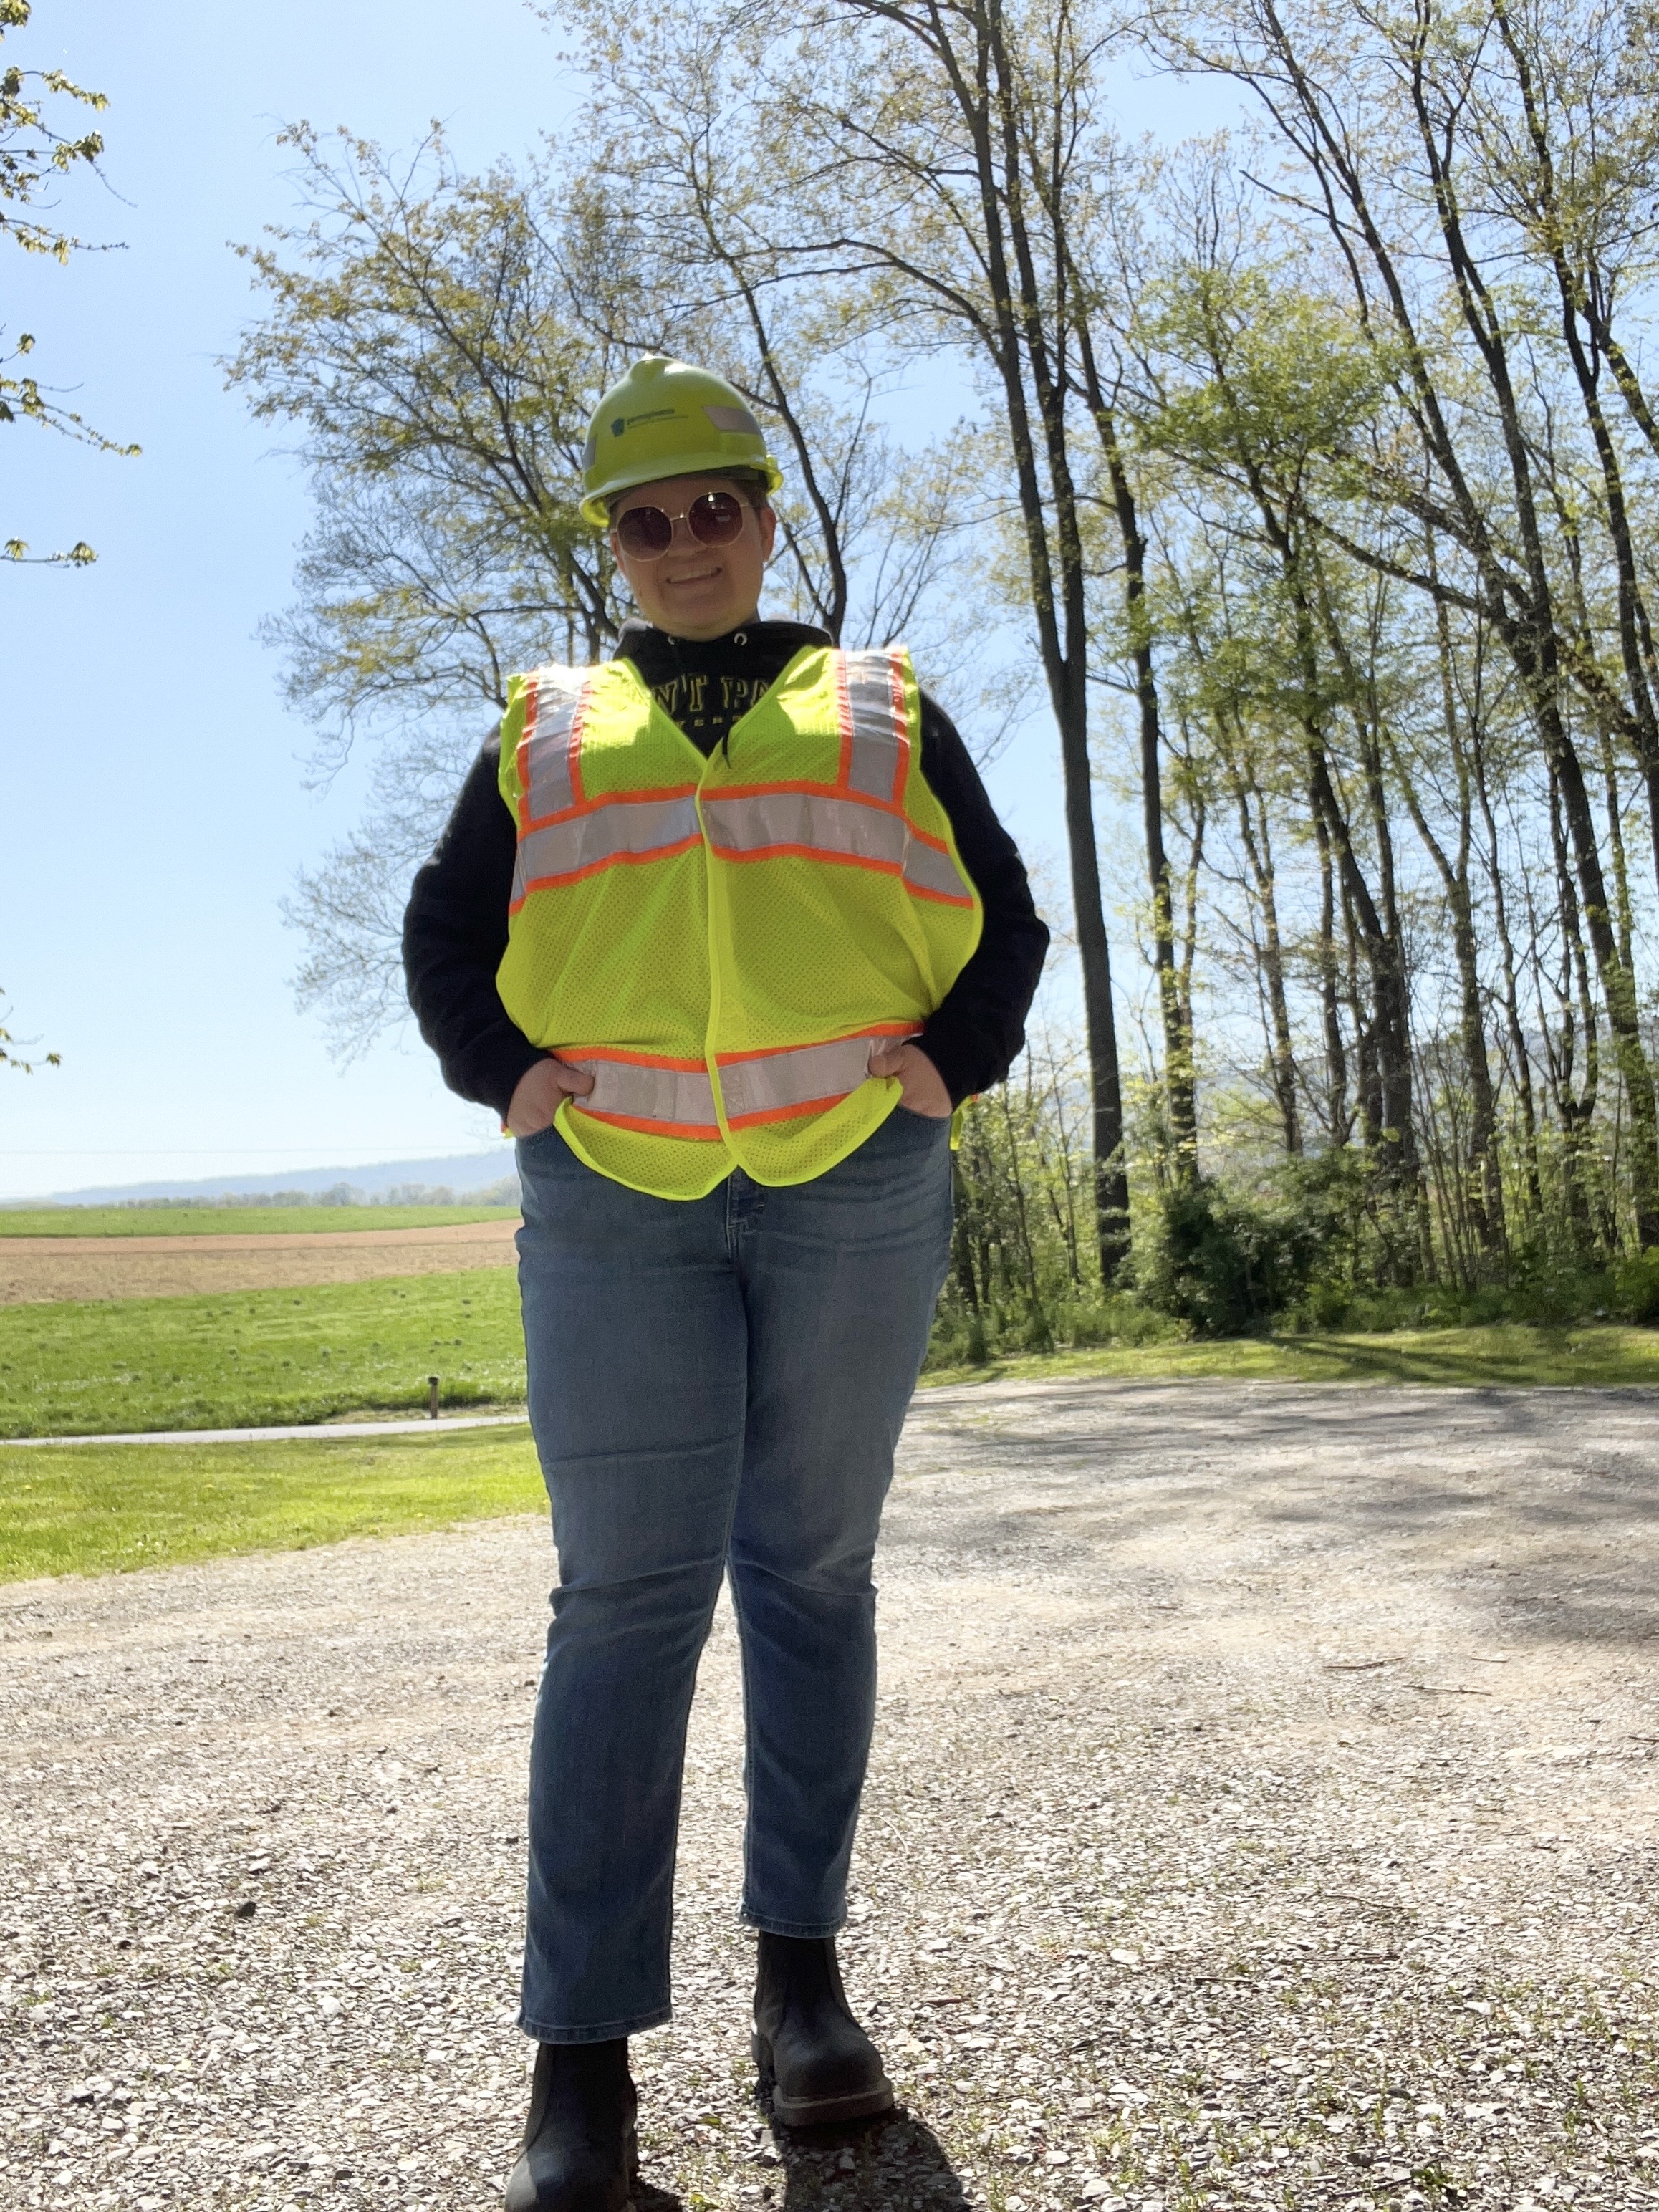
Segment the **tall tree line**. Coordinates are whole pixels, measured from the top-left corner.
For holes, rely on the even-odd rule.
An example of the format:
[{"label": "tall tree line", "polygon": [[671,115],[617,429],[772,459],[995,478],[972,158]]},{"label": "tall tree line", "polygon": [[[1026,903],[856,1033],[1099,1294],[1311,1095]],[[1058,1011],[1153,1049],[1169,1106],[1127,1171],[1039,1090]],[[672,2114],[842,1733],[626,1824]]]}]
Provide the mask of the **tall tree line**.
[{"label": "tall tree line", "polygon": [[[1080,1006],[1085,1138],[1066,1125],[1059,1267],[1108,1291],[1129,1277],[1132,1210],[1227,1181],[1341,1178],[1365,1267],[1385,1282],[1500,1280],[1539,1257],[1587,1265],[1659,1242],[1651,991],[1659,847],[1659,654],[1653,641],[1659,405],[1646,362],[1659,179],[1653,21],[1639,7],[1172,2],[1129,24],[1085,0],[815,0],[806,10],[699,1],[623,38],[575,0],[557,19],[583,52],[594,127],[535,164],[464,177],[434,143],[423,167],[396,173],[374,149],[295,134],[313,205],[252,258],[270,302],[231,369],[264,413],[299,423],[316,470],[319,514],[295,610],[278,626],[294,690],[337,746],[360,731],[383,744],[378,813],[295,899],[311,945],[305,981],[350,1040],[385,1016],[398,887],[513,665],[603,650],[623,613],[603,550],[574,517],[574,465],[592,398],[631,353],[659,347],[718,362],[745,391],[787,452],[781,585],[793,609],[854,641],[908,633],[969,727],[1000,739],[1039,678],[1057,740]],[[1109,103],[1145,60],[1236,83],[1246,118],[1234,140],[1149,150],[1114,135]],[[890,390],[957,394],[926,446],[887,428]],[[995,1152],[1003,1179],[1054,1148],[1036,1135]],[[1102,842],[1103,786],[1131,797]],[[1012,1187],[982,1219],[1019,1218]]]}]

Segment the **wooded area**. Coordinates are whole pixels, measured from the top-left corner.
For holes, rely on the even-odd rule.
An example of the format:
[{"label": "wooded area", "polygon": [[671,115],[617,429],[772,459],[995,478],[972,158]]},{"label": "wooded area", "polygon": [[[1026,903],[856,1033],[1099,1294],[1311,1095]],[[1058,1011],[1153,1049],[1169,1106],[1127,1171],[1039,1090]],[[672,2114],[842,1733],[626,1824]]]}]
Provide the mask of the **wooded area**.
[{"label": "wooded area", "polygon": [[[303,988],[349,1049],[398,1009],[396,934],[405,887],[515,666],[604,653],[623,612],[604,547],[575,514],[579,455],[593,397],[639,352],[662,349],[717,365],[751,398],[789,468],[772,601],[857,644],[902,636],[977,750],[1042,744],[1029,712],[1041,676],[1063,776],[1079,1041],[1040,1039],[1008,1088],[969,1111],[950,1324],[967,1344],[1124,1330],[1130,1288],[1197,1327],[1231,1326],[1366,1292],[1503,1294],[1575,1278],[1645,1314],[1659,1233],[1653,925],[1659,869],[1659,652],[1654,639],[1659,375],[1647,360],[1659,183],[1655,18],[1641,6],[1172,3],[1130,20],[1083,0],[821,0],[806,9],[692,3],[620,37],[596,6],[558,11],[590,88],[582,130],[532,164],[461,174],[437,136],[404,168],[371,145],[292,131],[309,212],[249,256],[267,304],[229,371],[260,415],[297,427],[318,500],[295,605],[272,629],[328,763],[361,732],[379,744],[375,804],[356,837],[298,890]],[[1174,146],[1128,143],[1113,124],[1149,66],[1231,82],[1242,100],[1236,135]],[[1104,860],[1107,811],[1130,797],[1141,852],[1133,878]]]}]

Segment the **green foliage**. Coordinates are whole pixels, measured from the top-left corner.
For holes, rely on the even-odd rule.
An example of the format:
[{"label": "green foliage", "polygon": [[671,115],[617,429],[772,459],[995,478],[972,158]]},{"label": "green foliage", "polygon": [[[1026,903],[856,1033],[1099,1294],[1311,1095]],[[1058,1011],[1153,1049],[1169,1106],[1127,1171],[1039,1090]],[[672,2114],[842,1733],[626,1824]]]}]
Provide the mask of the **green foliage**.
[{"label": "green foliage", "polygon": [[1328,1231],[1322,1221],[1285,1195],[1267,1199],[1231,1189],[1207,1177],[1189,1187],[1168,1188],[1160,1193],[1156,1227],[1137,1261],[1140,1284],[1150,1304],[1206,1338],[1239,1334],[1262,1328],[1298,1298],[1328,1250]]},{"label": "green foliage", "polygon": [[[831,318],[792,307],[731,198],[734,178],[705,165],[693,84],[641,114],[615,85],[592,102],[580,147],[468,175],[455,164],[436,130],[408,163],[343,133],[328,140],[301,123],[282,135],[296,155],[304,217],[244,249],[263,301],[227,372],[258,418],[294,429],[315,488],[314,522],[300,561],[295,605],[264,633],[284,653],[289,697],[319,725],[324,774],[362,736],[380,744],[367,820],[300,881],[285,915],[307,944],[296,985],[301,1006],[319,1009],[345,1057],[406,1012],[398,942],[409,878],[429,850],[483,731],[500,713],[509,673],[547,660],[602,658],[628,609],[604,536],[580,520],[582,448],[593,403],[639,353],[667,350],[721,369],[757,410],[787,469],[769,600],[858,641],[959,642],[955,672],[971,667],[986,633],[977,599],[941,617],[933,588],[942,568],[978,558],[963,541],[963,516],[981,497],[983,470],[976,440],[950,435],[899,457],[878,419],[877,381]],[[994,744],[1024,703],[1023,675],[1000,681],[976,750]]]},{"label": "green foliage", "polygon": [[1160,1333],[1159,1321],[1127,1297],[1102,1293],[1094,1231],[1092,1174],[1087,1147],[1086,1089],[1076,1050],[1040,1037],[1024,1055],[1008,1084],[967,1104],[956,1160],[956,1216],[951,1265],[933,1334],[929,1364],[972,1364],[1011,1350],[1046,1351],[1060,1345],[1140,1340]]},{"label": "green foliage", "polygon": [[[3,1024],[0,1024],[0,1066],[6,1066],[23,1074],[33,1074],[35,1062],[25,1059],[14,1048],[19,1042]],[[54,1067],[61,1065],[61,1055],[54,1051],[42,1055],[42,1064]]]},{"label": "green foliage", "polygon": [[1626,1319],[1642,1327],[1659,1327],[1659,1251],[1650,1251],[1621,1262],[1614,1272],[1612,1308]]},{"label": "green foliage", "polygon": [[1659,1255],[1626,1257],[1610,1268],[1576,1268],[1565,1264],[1518,1261],[1509,1282],[1468,1285],[1455,1280],[1397,1286],[1378,1285],[1334,1272],[1316,1279],[1279,1319],[1286,1329],[1313,1334],[1334,1330],[1394,1331],[1428,1328],[1476,1328],[1508,1324],[1555,1331],[1602,1322],[1618,1322],[1638,1328],[1659,1328]]},{"label": "green foliage", "polygon": [[1155,1181],[1156,1134],[1137,1162],[1134,1289],[1103,1294],[1090,1243],[1078,1233],[1089,1204],[1091,1163],[1077,1136],[1082,1120],[1077,1057],[1042,1038],[1008,1087],[969,1106],[957,1162],[957,1224],[952,1268],[936,1319],[927,1367],[932,1374],[969,1370],[1023,1357],[1096,1347],[1152,1348],[1280,1330],[1304,1338],[1337,1331],[1565,1328],[1594,1321],[1659,1326],[1659,1255],[1626,1258],[1609,1267],[1584,1267],[1566,1249],[1512,1251],[1505,1279],[1395,1281],[1400,1223],[1382,1206],[1363,1151],[1352,1145],[1272,1167],[1178,1186]]},{"label": "green foliage", "polygon": [[270,246],[240,248],[269,305],[226,368],[258,419],[298,428],[319,490],[319,517],[301,561],[300,606],[270,633],[289,654],[289,696],[324,723],[344,729],[458,707],[473,716],[501,712],[508,673],[556,652],[573,660],[596,657],[618,622],[606,542],[579,517],[580,460],[591,407],[623,358],[577,320],[562,283],[556,212],[538,199],[534,184],[501,167],[477,178],[459,172],[435,130],[413,167],[393,170],[377,146],[339,134],[331,144],[303,123],[281,135],[297,156],[309,221],[271,231]]},{"label": "green foliage", "polygon": [[491,1268],[458,1273],[226,1295],[0,1307],[0,1436],[63,1435],[314,1422],[354,1413],[421,1413],[427,1406],[427,1376],[440,1374],[445,1407],[522,1402],[526,1383],[516,1279],[511,1269]]},{"label": "green foliage", "polygon": [[[58,70],[27,70],[9,64],[0,67],[0,237],[8,237],[27,252],[48,256],[64,264],[81,242],[29,211],[45,188],[78,164],[94,165],[104,148],[101,135],[94,130],[75,137],[58,132],[48,118],[44,100],[58,96],[100,112],[108,105],[105,95],[80,88]],[[33,11],[32,0],[0,0],[0,39],[28,25]]]},{"label": "green foliage", "polygon": [[[1091,774],[1142,805],[1156,892],[1110,853],[1116,1003],[1136,1006],[1135,934],[1162,954],[1161,1035],[1139,1076],[1114,1046],[1094,1098],[1035,1110],[1030,1078],[970,1109],[958,1177],[963,1210],[935,1352],[953,1360],[1124,1332],[1079,1229],[1121,1172],[1114,1092],[1160,1087],[1167,1127],[1129,1159],[1144,1274],[1170,1327],[1218,1328],[1474,1294],[1511,1310],[1568,1311],[1582,1282],[1659,1232],[1659,1167],[1643,1021],[1651,1025],[1656,409],[1644,383],[1654,321],[1652,26],[1641,10],[1334,15],[1318,0],[1244,15],[1198,0],[1123,24],[1042,0],[985,13],[830,7],[811,21],[692,1],[645,24],[580,0],[556,12],[592,92],[580,137],[530,167],[462,176],[435,140],[407,173],[365,145],[295,131],[309,217],[252,258],[267,305],[232,369],[261,414],[296,425],[317,476],[318,520],[285,642],[295,696],[341,726],[384,712],[398,732],[374,820],[302,888],[293,913],[311,945],[301,986],[353,1042],[401,1009],[394,951],[405,879],[456,780],[460,752],[408,739],[422,714],[497,699],[510,662],[611,635],[613,579],[570,519],[581,423],[616,360],[657,344],[720,359],[793,454],[781,539],[799,610],[872,639],[897,635],[945,594],[921,513],[971,547],[970,623],[1012,617],[1064,724],[1073,858],[1092,853]],[[1136,152],[1111,134],[1109,73],[1133,35],[1167,67],[1224,74],[1257,95],[1285,174],[1259,181],[1220,140]],[[870,439],[886,374],[920,372],[940,394],[981,380],[959,469]],[[1090,1029],[1102,1051],[1114,1007],[1088,866],[1079,878]],[[1268,1109],[1235,1156],[1219,1130],[1238,1093]],[[1170,1212],[1156,1193],[1200,1162],[1216,1185]],[[1092,1108],[1109,1160],[1087,1158]]]},{"label": "green foliage", "polygon": [[[64,133],[56,128],[46,106],[51,100],[68,100],[100,112],[108,105],[103,94],[86,90],[58,70],[34,70],[0,64],[0,238],[9,239],[24,251],[65,262],[84,242],[59,228],[39,212],[41,193],[78,166],[95,167],[104,146],[100,132]],[[36,342],[32,333],[21,332],[10,356],[0,355],[0,427],[27,420],[110,453],[135,456],[138,447],[118,445],[92,428],[81,416],[59,405],[33,374],[8,374],[9,367],[33,353]],[[47,556],[31,556],[25,541],[13,536],[0,544],[0,558],[28,564],[85,567],[97,557],[85,542]],[[31,0],[0,0],[0,39],[28,25],[33,10]]]},{"label": "green foliage", "polygon": [[0,1449],[0,1582],[45,1575],[94,1574],[436,1528],[475,1519],[545,1511],[545,1496],[532,1443],[524,1431],[508,1429],[376,1439],[328,1438],[258,1444]]},{"label": "green foliage", "polygon": [[499,165],[481,177],[459,172],[435,129],[414,164],[392,166],[376,146],[340,133],[331,142],[301,123],[282,136],[296,155],[307,219],[243,249],[264,304],[226,369],[258,419],[296,431],[316,485],[315,520],[300,559],[296,603],[264,632],[285,654],[287,696],[323,730],[319,772],[331,774],[360,735],[389,739],[374,769],[369,819],[301,877],[284,914],[308,945],[296,982],[301,1007],[318,1009],[345,1058],[407,1011],[400,963],[400,926],[410,878],[429,851],[483,732],[501,714],[510,673],[553,658],[582,662],[600,656],[622,619],[607,544],[579,515],[580,460],[591,407],[624,357],[574,313],[563,271],[568,238],[536,183]]},{"label": "green foliage", "polygon": [[1138,317],[1143,342],[1156,349],[1165,369],[1157,403],[1140,412],[1139,434],[1149,447],[1176,453],[1199,469],[1216,471],[1249,491],[1259,474],[1279,487],[1297,483],[1316,462],[1322,483],[1338,492],[1360,488],[1362,459],[1400,367],[1397,347],[1328,298],[1309,291],[1304,267],[1264,258],[1254,265],[1179,261],[1146,289]]}]

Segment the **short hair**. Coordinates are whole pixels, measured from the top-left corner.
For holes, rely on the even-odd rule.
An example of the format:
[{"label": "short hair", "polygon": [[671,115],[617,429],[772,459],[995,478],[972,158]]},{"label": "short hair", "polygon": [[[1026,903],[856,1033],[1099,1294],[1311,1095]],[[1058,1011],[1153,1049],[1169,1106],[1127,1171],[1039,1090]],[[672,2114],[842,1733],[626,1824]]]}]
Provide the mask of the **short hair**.
[{"label": "short hair", "polygon": [[[770,494],[765,473],[760,470],[739,466],[728,469],[699,471],[696,473],[720,478],[731,482],[757,513],[767,505]],[[640,487],[629,486],[614,495],[608,502],[607,510],[611,520],[614,522],[620,503]]]}]

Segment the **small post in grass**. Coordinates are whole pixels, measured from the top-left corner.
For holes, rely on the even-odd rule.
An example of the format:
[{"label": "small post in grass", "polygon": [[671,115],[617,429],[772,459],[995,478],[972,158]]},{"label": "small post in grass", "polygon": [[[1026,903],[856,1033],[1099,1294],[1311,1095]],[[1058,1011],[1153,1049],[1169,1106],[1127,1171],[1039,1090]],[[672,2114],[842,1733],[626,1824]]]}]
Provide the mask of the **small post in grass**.
[{"label": "small post in grass", "polygon": [[434,1375],[428,1377],[429,1396],[428,1404],[429,1416],[434,1422],[439,1419],[440,1403],[440,1377]]}]

